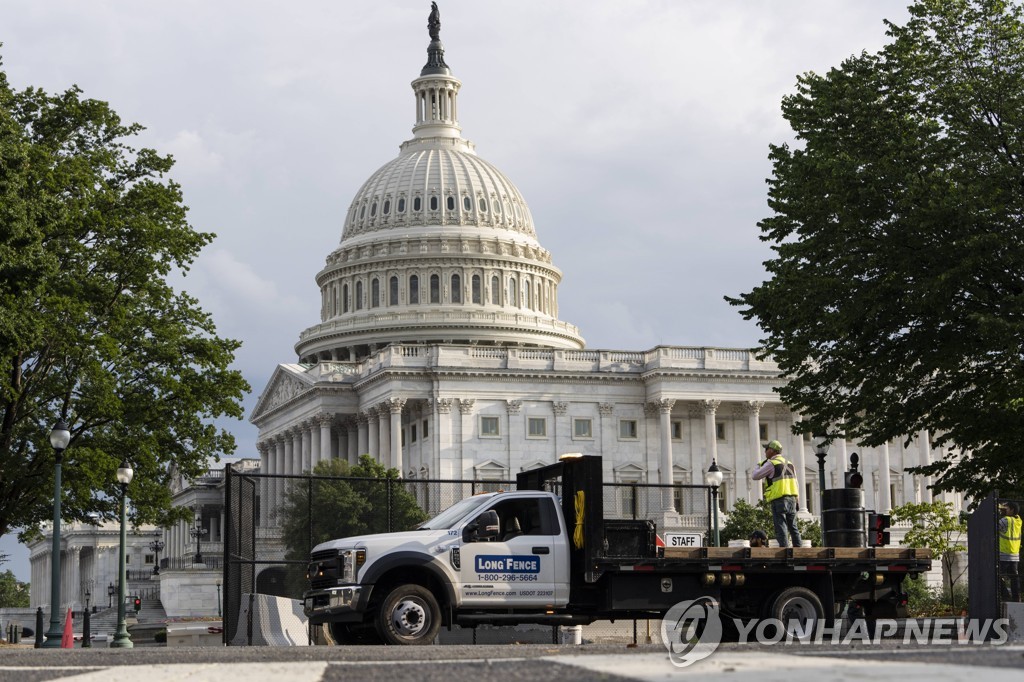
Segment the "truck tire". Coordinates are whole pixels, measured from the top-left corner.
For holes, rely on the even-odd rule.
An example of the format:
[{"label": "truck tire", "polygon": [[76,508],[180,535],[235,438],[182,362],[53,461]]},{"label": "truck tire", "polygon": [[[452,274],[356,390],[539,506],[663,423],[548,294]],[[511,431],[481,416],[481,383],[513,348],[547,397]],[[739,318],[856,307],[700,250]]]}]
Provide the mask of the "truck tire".
[{"label": "truck tire", "polygon": [[382,602],[376,617],[377,630],[385,644],[402,645],[424,645],[431,644],[439,631],[441,623],[440,609],[437,600],[426,588],[412,583],[395,587]]},{"label": "truck tire", "polygon": [[813,634],[817,625],[824,617],[824,610],[820,599],[812,590],[802,587],[790,587],[780,591],[772,601],[769,610],[768,617],[781,621],[784,631],[788,630],[791,621],[797,621],[800,625],[800,629],[806,633]]}]

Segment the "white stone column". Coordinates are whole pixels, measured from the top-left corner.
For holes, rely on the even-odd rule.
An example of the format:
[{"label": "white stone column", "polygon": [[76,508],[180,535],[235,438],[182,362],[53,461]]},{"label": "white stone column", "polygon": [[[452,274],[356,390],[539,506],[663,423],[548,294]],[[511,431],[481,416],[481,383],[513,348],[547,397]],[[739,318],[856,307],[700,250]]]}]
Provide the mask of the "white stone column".
[{"label": "white stone column", "polygon": [[845,472],[849,463],[849,458],[847,446],[847,442],[844,438],[840,438],[835,441],[834,447],[835,452],[829,455],[833,460],[833,467],[836,475],[834,487],[839,488],[845,487]]},{"label": "white stone column", "polygon": [[[920,450],[921,464],[925,466],[932,464],[930,441],[930,435],[927,429],[919,431],[918,439]],[[921,481],[922,495],[922,501],[930,504],[933,500],[932,490],[928,487],[931,483],[930,476],[924,476]]]},{"label": "white stone column", "polygon": [[311,470],[312,424],[310,420],[306,420],[300,425],[301,441],[301,461],[299,464],[299,474],[307,472]]},{"label": "white stone column", "polygon": [[359,423],[355,417],[349,416],[345,421],[345,427],[346,429],[345,438],[347,442],[346,459],[351,466],[356,464],[360,453],[358,439],[359,427]]},{"label": "white stone column", "polygon": [[379,455],[381,463],[387,468],[394,468],[391,449],[390,426],[391,416],[389,407],[386,400],[377,405],[378,423],[378,439]]},{"label": "white stone column", "polygon": [[459,456],[462,470],[467,473],[471,470],[475,463],[471,461],[468,451],[468,442],[474,432],[472,421],[473,419],[473,408],[476,400],[472,398],[459,398],[460,421]]},{"label": "white stone column", "polygon": [[559,401],[553,403],[554,419],[554,428],[555,462],[560,456],[568,451],[566,444],[570,442],[571,436],[570,431],[572,427],[566,418],[568,409],[568,403]]},{"label": "white stone column", "polygon": [[357,425],[357,450],[353,462],[357,462],[359,457],[365,454],[369,454],[369,422],[367,412],[359,412],[355,417]]},{"label": "white stone column", "polygon": [[525,441],[524,425],[520,416],[522,400],[505,400],[507,419],[507,428],[505,432],[508,436],[508,448],[507,453],[510,472],[516,471],[522,464],[522,448]]},{"label": "white stone column", "polygon": [[322,444],[322,435],[319,422],[319,416],[311,420],[309,429],[310,453],[309,471],[312,472],[320,460]]},{"label": "white stone column", "polygon": [[715,399],[706,399],[702,401],[705,415],[705,428],[706,460],[702,465],[702,469],[700,473],[700,483],[704,483],[704,473],[710,468],[711,462],[717,460],[717,434],[716,421],[717,409],[722,401]]},{"label": "white stone column", "polygon": [[332,431],[333,415],[325,413],[323,413],[318,416],[320,431],[320,444],[319,461],[324,461],[329,460],[336,456],[335,450],[337,442],[332,439]]},{"label": "white stone column", "polygon": [[[287,451],[288,444],[290,441],[284,433],[275,436],[275,466],[274,471],[276,475],[281,476],[286,472],[286,463],[288,458]],[[274,479],[274,487],[272,517],[275,521],[274,525],[280,525],[280,520],[278,517],[278,512],[283,502],[285,486],[285,481],[281,478]]]},{"label": "white stone column", "polygon": [[[439,467],[437,475],[442,478],[449,476],[458,479],[464,479],[465,475],[461,467],[461,458],[453,453],[452,447],[453,441],[451,409],[453,404],[453,398],[435,398],[436,410],[434,414],[433,433],[433,441],[435,449],[435,455],[438,459]],[[449,463],[450,470],[445,470],[445,465],[441,459],[443,453],[449,453]]]},{"label": "white stone column", "polygon": [[[269,486],[269,479],[261,477],[259,487],[260,510],[259,519],[259,525],[263,527],[267,526],[269,503],[270,496],[268,492]],[[270,448],[267,442],[257,442],[256,446],[260,456],[260,474],[265,475],[270,474]]]},{"label": "white stone column", "polygon": [[[797,474],[799,489],[799,509],[801,513],[809,513],[807,502],[806,459],[803,434],[795,434],[793,440],[795,444],[796,456],[795,464],[797,469]],[[796,423],[802,421],[802,417],[798,415],[794,420]],[[820,510],[816,509],[816,513]]]},{"label": "white stone column", "polygon": [[[742,461],[750,461],[751,465],[742,467],[737,466],[737,476],[744,478],[749,491],[747,500],[755,505],[763,498],[762,485],[760,481],[751,481],[750,476],[752,471],[763,458],[764,452],[760,440],[760,411],[766,402],[762,401],[751,400],[746,402],[744,407],[748,418],[748,434],[752,451],[749,455],[750,459]],[[737,465],[741,460],[737,456]]]},{"label": "white stone column", "polygon": [[[673,458],[671,432],[671,412],[676,400],[664,398],[656,402],[659,414],[659,425],[658,430],[660,445],[659,451],[660,455],[659,465],[660,471],[660,483],[671,486],[674,482],[673,469],[674,465]],[[663,511],[667,514],[677,514],[671,489],[665,489],[663,497]]]},{"label": "white stone column", "polygon": [[[600,452],[605,462],[606,467],[614,458],[614,433],[615,421],[613,417],[614,413],[614,403],[599,403],[598,406],[600,422],[599,428],[600,440]],[[638,434],[642,438],[643,434]]]},{"label": "white stone column", "polygon": [[379,416],[375,408],[376,407],[372,407],[365,412],[367,422],[368,444],[368,453],[375,462],[381,462],[379,442]]},{"label": "white stone column", "polygon": [[882,513],[890,513],[892,506],[891,491],[890,487],[891,483],[890,470],[890,456],[888,442],[881,444],[880,450],[881,458],[879,465],[879,507]]},{"label": "white stone column", "polygon": [[387,405],[390,413],[390,447],[391,451],[390,456],[392,466],[398,470],[400,479],[405,477],[402,447],[401,436],[401,414],[405,404],[406,400],[402,398],[392,398],[387,401]]}]

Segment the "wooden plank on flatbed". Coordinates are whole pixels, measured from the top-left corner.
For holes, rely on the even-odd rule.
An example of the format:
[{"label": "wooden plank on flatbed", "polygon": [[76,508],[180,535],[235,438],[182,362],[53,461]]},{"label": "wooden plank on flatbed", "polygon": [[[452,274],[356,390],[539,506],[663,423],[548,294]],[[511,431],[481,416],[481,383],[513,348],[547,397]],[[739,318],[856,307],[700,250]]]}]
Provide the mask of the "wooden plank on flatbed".
[{"label": "wooden plank on flatbed", "polygon": [[664,547],[664,555],[665,559],[688,560],[708,560],[715,561],[742,560],[748,558],[755,560],[772,560],[783,561],[791,558],[797,561],[819,561],[833,559],[839,561],[857,560],[862,561],[925,560],[931,558],[931,550],[891,547],[867,548],[852,547],[751,548],[709,547]]}]

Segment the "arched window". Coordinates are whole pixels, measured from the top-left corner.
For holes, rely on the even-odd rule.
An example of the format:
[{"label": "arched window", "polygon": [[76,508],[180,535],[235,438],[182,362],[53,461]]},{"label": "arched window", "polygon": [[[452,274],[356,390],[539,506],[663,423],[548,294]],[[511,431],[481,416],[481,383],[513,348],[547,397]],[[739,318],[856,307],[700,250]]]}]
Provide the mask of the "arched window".
[{"label": "arched window", "polygon": [[440,303],[440,297],[439,276],[435,274],[430,276],[430,303]]},{"label": "arched window", "polygon": [[472,277],[472,303],[477,304],[482,304],[481,279],[479,275],[474,274]]},{"label": "arched window", "polygon": [[497,275],[492,276],[491,285],[491,303],[496,305],[500,305],[501,301],[500,290],[500,281]]},{"label": "arched window", "polygon": [[509,289],[508,304],[511,306],[517,306],[517,283],[515,277],[509,279]]},{"label": "arched window", "polygon": [[461,303],[462,301],[461,280],[460,275],[454,273],[451,277],[451,303]]},{"label": "arched window", "polygon": [[480,197],[478,200],[478,207],[481,212],[486,213],[488,209],[487,201],[485,197]]},{"label": "arched window", "polygon": [[455,197],[450,195],[446,199],[446,206],[448,211],[455,211]]},{"label": "arched window", "polygon": [[349,312],[349,286],[347,283],[343,285],[342,303],[343,311],[345,313]]},{"label": "arched window", "polygon": [[397,276],[391,276],[389,283],[389,305],[393,306],[397,306],[399,302],[399,285]]},{"label": "arched window", "polygon": [[463,201],[464,210],[468,211],[472,211],[472,199],[468,196],[464,196]]},{"label": "arched window", "polygon": [[390,212],[390,200],[385,200],[383,204],[382,211],[383,215],[388,215]]},{"label": "arched window", "polygon": [[362,309],[363,305],[363,285],[362,281],[357,281],[355,289],[355,309],[358,310]]},{"label": "arched window", "polygon": [[409,304],[419,304],[419,281],[417,275],[411,275],[409,279]]},{"label": "arched window", "polygon": [[360,209],[359,218],[362,219],[365,217],[366,208],[366,204],[363,204]]},{"label": "arched window", "polygon": [[420,212],[422,207],[421,197],[416,196],[413,201],[413,212]]},{"label": "arched window", "polygon": [[371,283],[371,307],[379,307],[380,303],[380,283],[378,278],[374,278]]},{"label": "arched window", "polygon": [[370,216],[373,217],[376,215],[377,207],[377,202],[375,201],[371,204]]},{"label": "arched window", "polygon": [[438,210],[439,203],[438,202],[438,197],[434,196],[430,196],[430,210],[434,211]]},{"label": "arched window", "polygon": [[528,280],[524,282],[524,307],[532,309],[531,283]]},{"label": "arched window", "polygon": [[406,203],[404,197],[398,199],[397,206],[397,213],[405,213],[405,207]]}]

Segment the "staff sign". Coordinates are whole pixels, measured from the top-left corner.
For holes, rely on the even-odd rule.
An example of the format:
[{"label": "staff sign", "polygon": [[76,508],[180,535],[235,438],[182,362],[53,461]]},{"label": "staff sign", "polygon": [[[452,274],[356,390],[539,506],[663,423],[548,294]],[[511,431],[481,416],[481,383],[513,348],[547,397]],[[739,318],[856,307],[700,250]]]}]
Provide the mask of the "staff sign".
[{"label": "staff sign", "polygon": [[703,539],[701,533],[665,533],[665,543],[667,547],[699,547],[703,545]]}]

